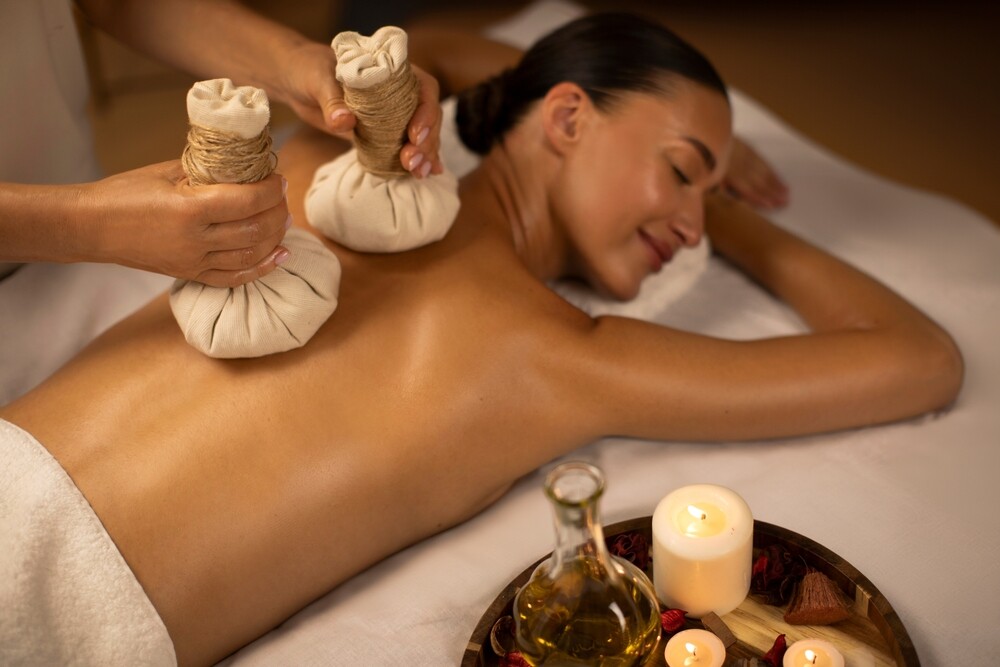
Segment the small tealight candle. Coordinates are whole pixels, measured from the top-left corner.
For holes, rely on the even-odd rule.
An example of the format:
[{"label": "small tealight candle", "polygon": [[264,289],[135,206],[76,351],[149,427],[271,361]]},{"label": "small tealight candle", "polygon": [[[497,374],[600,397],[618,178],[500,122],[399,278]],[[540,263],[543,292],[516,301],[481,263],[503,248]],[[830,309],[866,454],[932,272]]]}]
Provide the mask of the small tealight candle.
[{"label": "small tealight candle", "polygon": [[666,646],[664,655],[668,667],[722,667],[726,654],[725,648],[721,640],[714,634],[704,630],[690,629],[679,632],[671,637]]},{"label": "small tealight candle", "polygon": [[690,617],[700,618],[712,611],[721,617],[740,605],[749,593],[752,563],[753,517],[745,501],[730,489],[715,485],[702,484],[683,487],[672,492],[658,503],[652,518],[653,544],[654,587],[659,598],[667,607],[685,610]]},{"label": "small tealight candle", "polygon": [[787,649],[783,659],[783,667],[844,667],[845,663],[843,657],[837,649],[830,643],[819,639],[803,639],[792,644]]}]

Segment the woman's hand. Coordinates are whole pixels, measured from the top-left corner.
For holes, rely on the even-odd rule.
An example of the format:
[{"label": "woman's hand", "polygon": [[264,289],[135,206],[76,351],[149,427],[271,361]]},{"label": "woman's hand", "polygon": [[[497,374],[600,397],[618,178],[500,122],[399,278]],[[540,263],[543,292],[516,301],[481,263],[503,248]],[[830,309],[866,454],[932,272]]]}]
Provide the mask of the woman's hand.
[{"label": "woman's hand", "polygon": [[291,221],[285,197],[285,181],[278,173],[254,184],[189,185],[179,161],[174,160],[126,172],[80,187],[78,231],[83,246],[82,259],[111,262],[220,287],[233,287],[266,275],[289,256],[288,250],[279,245]]},{"label": "woman's hand", "polygon": [[772,168],[754,149],[738,138],[734,138],[733,148],[723,182],[724,188],[735,196],[758,208],[769,210],[784,207],[788,202],[789,190]]},{"label": "woman's hand", "polygon": [[[333,49],[322,44],[306,42],[297,46],[288,54],[287,65],[283,68],[284,74],[282,99],[306,122],[328,133],[349,139],[357,120],[345,104],[343,91],[335,76],[336,60]],[[412,175],[421,178],[431,173],[438,174],[444,170],[438,154],[442,114],[439,101],[439,86],[434,78],[416,66],[410,65],[419,82],[419,103],[406,131],[409,141],[400,152],[401,163]]]}]

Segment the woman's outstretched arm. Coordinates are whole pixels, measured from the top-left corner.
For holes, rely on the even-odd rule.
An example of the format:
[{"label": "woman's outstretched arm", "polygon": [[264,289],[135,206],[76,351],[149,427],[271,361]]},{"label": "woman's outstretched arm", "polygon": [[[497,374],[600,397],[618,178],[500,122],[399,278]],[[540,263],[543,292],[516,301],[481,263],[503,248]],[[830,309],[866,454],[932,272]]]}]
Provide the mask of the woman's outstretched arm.
[{"label": "woman's outstretched arm", "polygon": [[583,337],[593,359],[605,360],[592,366],[595,408],[606,405],[606,432],[658,439],[732,440],[787,436],[847,428],[902,419],[947,406],[954,400],[962,384],[963,362],[957,346],[944,330],[908,302],[871,277],[768,222],[746,206],[722,195],[711,195],[706,206],[706,228],[718,252],[797,311],[812,330],[810,334],[753,341],[725,341],[622,318],[601,317]]}]

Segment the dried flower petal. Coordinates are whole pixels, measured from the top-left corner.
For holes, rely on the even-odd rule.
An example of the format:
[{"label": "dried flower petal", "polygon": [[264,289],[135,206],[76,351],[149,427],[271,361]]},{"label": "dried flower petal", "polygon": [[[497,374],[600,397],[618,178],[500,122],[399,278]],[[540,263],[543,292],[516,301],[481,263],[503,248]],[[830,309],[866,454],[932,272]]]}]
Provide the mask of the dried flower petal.
[{"label": "dried flower petal", "polygon": [[753,563],[750,594],[756,599],[766,604],[778,606],[787,603],[794,591],[795,585],[807,573],[807,567],[803,558],[790,552],[780,545],[773,544],[763,549]]},{"label": "dried flower petal", "polygon": [[516,651],[510,651],[503,656],[498,663],[499,667],[531,667],[530,665],[520,652]]},{"label": "dried flower petal", "polygon": [[752,571],[752,578],[764,577],[767,571],[769,559],[767,550],[762,550],[753,564]]},{"label": "dried flower petal", "polygon": [[644,572],[650,561],[648,540],[642,531],[628,531],[606,539],[607,548],[611,554],[627,560]]},{"label": "dried flower petal", "polygon": [[664,631],[668,633],[672,633],[677,631],[684,627],[686,611],[678,609],[667,609],[661,613],[661,624]]},{"label": "dried flower petal", "polygon": [[784,634],[779,634],[776,638],[771,648],[763,657],[764,662],[772,667],[781,667],[784,655],[787,649],[786,638]]}]

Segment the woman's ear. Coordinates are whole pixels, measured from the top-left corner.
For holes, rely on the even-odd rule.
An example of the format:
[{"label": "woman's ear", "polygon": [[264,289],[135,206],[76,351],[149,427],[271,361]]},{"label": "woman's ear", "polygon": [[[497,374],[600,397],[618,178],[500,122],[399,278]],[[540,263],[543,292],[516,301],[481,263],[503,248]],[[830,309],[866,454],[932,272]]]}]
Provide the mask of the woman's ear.
[{"label": "woman's ear", "polygon": [[581,87],[571,82],[562,82],[552,87],[544,97],[542,103],[542,125],[548,142],[557,153],[561,155],[572,149],[578,143],[590,117],[595,111],[591,99]]}]

